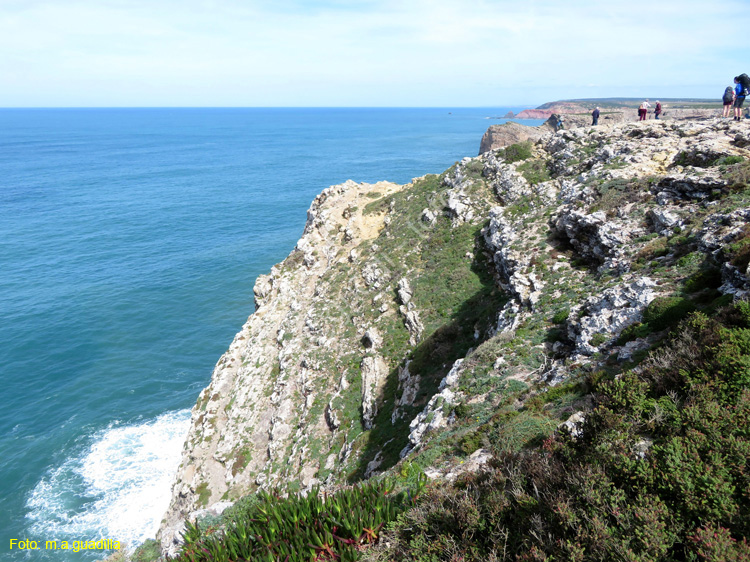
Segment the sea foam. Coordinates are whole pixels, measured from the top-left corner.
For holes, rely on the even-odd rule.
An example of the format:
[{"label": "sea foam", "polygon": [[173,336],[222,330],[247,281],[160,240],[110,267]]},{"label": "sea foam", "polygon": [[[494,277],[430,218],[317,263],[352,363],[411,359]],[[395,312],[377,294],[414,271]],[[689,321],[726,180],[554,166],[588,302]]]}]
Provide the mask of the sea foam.
[{"label": "sea foam", "polygon": [[111,539],[125,543],[131,548],[154,536],[169,502],[172,481],[179,462],[183,443],[189,426],[190,411],[182,411],[164,413],[155,419],[133,424],[122,425],[114,423],[93,435],[89,446],[47,473],[30,493],[27,504],[31,532],[41,540],[82,540]]}]

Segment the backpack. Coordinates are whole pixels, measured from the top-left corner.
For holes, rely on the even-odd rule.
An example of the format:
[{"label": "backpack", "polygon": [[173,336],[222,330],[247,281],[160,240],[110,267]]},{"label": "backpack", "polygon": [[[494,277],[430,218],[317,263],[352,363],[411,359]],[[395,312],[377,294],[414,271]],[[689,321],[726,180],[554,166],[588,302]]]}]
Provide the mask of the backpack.
[{"label": "backpack", "polygon": [[747,96],[750,91],[750,77],[745,73],[738,76],[740,84],[742,85],[742,95]]},{"label": "backpack", "polygon": [[733,99],[733,88],[729,85],[725,90],[722,100],[725,104],[731,103]]}]

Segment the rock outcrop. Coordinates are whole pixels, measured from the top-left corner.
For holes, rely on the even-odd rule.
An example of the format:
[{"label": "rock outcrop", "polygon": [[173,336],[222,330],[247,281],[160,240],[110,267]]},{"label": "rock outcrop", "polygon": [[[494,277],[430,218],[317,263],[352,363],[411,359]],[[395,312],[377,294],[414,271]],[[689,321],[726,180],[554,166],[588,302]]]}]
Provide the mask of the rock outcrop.
[{"label": "rock outcrop", "polygon": [[552,130],[546,123],[542,126],[538,127],[532,127],[510,121],[502,124],[490,126],[481,139],[479,153],[481,154],[516,143],[528,141],[535,141],[545,134]]},{"label": "rock outcrop", "polygon": [[[404,459],[431,459],[430,475],[458,474],[454,464],[437,465],[456,447],[429,448],[433,439],[447,439],[459,424],[494,416],[512,388],[530,389],[563,382],[587,364],[628,362],[650,343],[636,328],[657,299],[694,297],[702,303],[722,295],[750,295],[750,251],[749,138],[741,124],[716,120],[612,124],[607,127],[540,128],[528,137],[531,151],[511,160],[489,140],[481,156],[465,159],[440,176],[426,176],[406,185],[347,183],[324,190],[311,205],[303,235],[286,260],[256,280],[254,288],[256,309],[217,363],[210,384],[199,395],[170,504],[159,537],[165,552],[174,553],[184,519],[263,488],[292,484],[294,489],[335,486],[391,469]],[[573,435],[582,419],[571,417],[566,424]],[[472,465],[483,466],[488,456],[478,453]]]}]

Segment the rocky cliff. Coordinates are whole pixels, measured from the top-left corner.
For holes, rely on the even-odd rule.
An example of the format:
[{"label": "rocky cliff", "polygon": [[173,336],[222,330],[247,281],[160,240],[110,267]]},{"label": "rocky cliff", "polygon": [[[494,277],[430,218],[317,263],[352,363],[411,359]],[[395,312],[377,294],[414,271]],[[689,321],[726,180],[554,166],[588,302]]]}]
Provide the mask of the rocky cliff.
[{"label": "rocky cliff", "polygon": [[[561,120],[567,129],[589,126],[592,122],[591,112],[596,105],[591,102],[590,107],[570,102],[556,102],[543,109],[525,110],[516,115],[515,119],[547,119],[544,123],[537,127],[529,127],[511,121],[502,124],[490,126],[481,139],[479,154],[498,149],[512,144],[529,140],[535,141],[551,131],[556,131]],[[662,121],[685,120],[697,121],[714,119],[721,114],[721,107],[717,104],[717,109],[674,107],[664,104],[664,110],[660,117]],[[601,108],[598,126],[604,127],[629,122],[640,121],[635,104],[634,108],[615,107]],[[653,108],[648,115],[649,120],[654,119]]]},{"label": "rocky cliff", "polygon": [[[420,178],[407,185],[347,183],[324,190],[311,205],[304,233],[291,255],[255,283],[256,310],[216,365],[210,385],[201,393],[192,412],[192,424],[160,535],[163,548],[172,551],[184,518],[201,509],[223,505],[257,489],[285,484],[296,490],[351,482],[390,469],[407,458],[438,478],[455,473],[456,428],[496,417],[501,405],[519,410],[540,386],[557,385],[593,365],[627,363],[654,343],[658,329],[644,329],[643,315],[657,304],[675,302],[704,303],[723,295],[746,296],[750,288],[745,254],[750,246],[750,195],[747,191],[750,133],[744,123],[709,120],[632,123],[544,132],[537,139],[465,159],[442,174]],[[542,414],[524,413],[523,422],[547,431],[560,423]],[[585,404],[570,404],[572,414]]]}]

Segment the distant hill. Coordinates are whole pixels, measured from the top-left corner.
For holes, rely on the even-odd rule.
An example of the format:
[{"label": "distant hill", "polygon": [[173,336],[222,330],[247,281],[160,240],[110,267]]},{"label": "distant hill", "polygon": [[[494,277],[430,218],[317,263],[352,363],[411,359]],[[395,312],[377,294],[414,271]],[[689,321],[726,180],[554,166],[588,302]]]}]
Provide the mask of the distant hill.
[{"label": "distant hill", "polygon": [[719,95],[714,99],[686,98],[601,98],[581,99],[563,100],[546,103],[536,108],[541,110],[546,109],[553,109],[561,106],[576,105],[583,109],[592,109],[597,106],[601,108],[637,108],[640,103],[645,99],[650,99],[652,103],[657,99],[664,103],[668,103],[671,107],[676,108],[696,109],[697,108],[713,108],[721,105],[721,100]]},{"label": "distant hill", "polygon": [[[635,110],[645,98],[593,98],[587,99],[559,100],[542,104],[536,108],[523,110],[514,117],[518,119],[546,119],[554,113],[563,114],[589,114],[595,107],[599,107],[603,113],[610,111]],[[652,108],[658,99],[665,109],[687,111],[704,110],[721,110],[722,104],[718,97],[714,100],[710,99],[684,98],[649,98]]]}]

